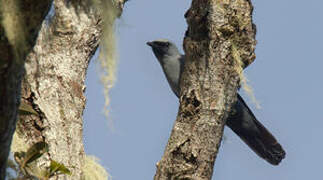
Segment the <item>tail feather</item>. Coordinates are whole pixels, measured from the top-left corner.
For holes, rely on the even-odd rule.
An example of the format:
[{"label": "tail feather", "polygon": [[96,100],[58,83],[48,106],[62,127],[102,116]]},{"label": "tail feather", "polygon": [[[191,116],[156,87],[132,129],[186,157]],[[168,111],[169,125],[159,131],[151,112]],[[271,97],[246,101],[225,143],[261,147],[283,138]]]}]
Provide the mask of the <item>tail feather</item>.
[{"label": "tail feather", "polygon": [[281,160],[285,158],[285,152],[281,145],[277,141],[273,135],[258,121],[252,112],[239,94],[238,95],[238,99],[233,109],[233,111],[229,117],[226,124],[258,155],[270,163],[274,165],[278,165],[281,161]]}]

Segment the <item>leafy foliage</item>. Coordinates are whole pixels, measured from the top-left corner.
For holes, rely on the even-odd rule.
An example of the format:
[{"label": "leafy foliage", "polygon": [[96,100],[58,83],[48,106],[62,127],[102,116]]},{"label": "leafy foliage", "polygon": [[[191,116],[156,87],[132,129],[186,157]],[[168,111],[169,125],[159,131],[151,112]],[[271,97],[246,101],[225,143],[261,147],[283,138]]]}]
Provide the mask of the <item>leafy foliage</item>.
[{"label": "leafy foliage", "polygon": [[16,166],[12,161],[8,161],[11,163],[8,163],[9,167],[17,173],[17,178],[11,178],[14,179],[18,179],[37,178],[41,180],[46,180],[54,176],[56,176],[62,174],[71,175],[71,171],[63,164],[53,160],[51,160],[50,165],[50,166],[42,169],[38,167],[36,163],[39,158],[44,154],[48,152],[48,144],[44,142],[37,142],[26,151],[28,152],[16,152],[14,155],[15,160],[18,165]]}]

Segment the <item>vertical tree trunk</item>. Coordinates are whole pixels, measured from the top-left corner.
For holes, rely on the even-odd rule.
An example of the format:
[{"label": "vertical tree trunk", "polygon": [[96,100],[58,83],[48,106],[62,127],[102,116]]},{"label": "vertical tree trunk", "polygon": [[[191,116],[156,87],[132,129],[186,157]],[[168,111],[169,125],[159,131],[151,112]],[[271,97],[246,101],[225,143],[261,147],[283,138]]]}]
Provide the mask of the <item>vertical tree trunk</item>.
[{"label": "vertical tree trunk", "polygon": [[[36,44],[31,52],[26,59],[25,67],[26,71],[22,86],[22,95],[21,100],[31,105],[38,115],[33,115],[21,116],[20,120],[17,127],[17,140],[24,143],[26,147],[14,146],[12,152],[26,151],[26,148],[30,147],[37,142],[46,142],[49,146],[49,151],[37,160],[37,168],[44,169],[48,168],[51,160],[64,164],[71,172],[73,176],[60,175],[58,179],[73,179],[78,180],[82,179],[82,170],[84,163],[83,128],[83,121],[82,117],[85,106],[85,98],[84,94],[85,88],[84,82],[88,65],[99,44],[102,26],[100,13],[106,13],[101,9],[95,9],[94,3],[101,3],[101,1],[91,0],[80,1],[76,0],[67,1],[63,0],[54,0],[54,10],[51,18],[44,22],[39,33]],[[120,10],[119,14],[120,16],[125,0],[110,0]]]},{"label": "vertical tree trunk", "polygon": [[184,50],[186,54],[186,59],[185,68],[181,80],[181,94],[179,111],[169,140],[163,156],[161,160],[157,165],[156,180],[173,179],[198,179],[209,180],[212,176],[214,164],[218,151],[222,137],[225,121],[231,109],[232,104],[236,101],[236,92],[239,86],[239,75],[242,69],[251,63],[255,58],[254,50],[256,42],[255,37],[256,30],[252,22],[252,12],[253,8],[250,0],[193,0],[190,8],[185,15],[188,25],[188,27],[184,41]]},{"label": "vertical tree trunk", "polygon": [[15,130],[18,110],[20,102],[20,92],[21,82],[24,72],[24,61],[26,56],[34,45],[40,26],[42,22],[49,10],[52,0],[27,0],[23,1],[13,0],[0,0],[0,179],[5,179],[6,165],[8,154],[9,154],[12,137]]},{"label": "vertical tree trunk", "polygon": [[[65,165],[72,172],[72,176],[67,179],[81,180],[82,174],[82,169],[84,158],[83,133],[83,120],[82,116],[85,105],[85,98],[84,94],[85,88],[84,84],[86,72],[90,59],[97,48],[99,43],[100,29],[98,16],[76,3],[75,4],[62,0],[54,0],[55,14],[49,26],[44,23],[41,30],[34,48],[27,58],[26,63],[26,73],[22,87],[22,99],[29,101],[38,113],[38,116],[32,115],[28,117],[23,117],[18,125],[19,135],[28,146],[40,141],[46,142],[49,146],[49,152],[40,159],[38,164],[40,168],[44,169],[49,166],[50,161],[54,160]],[[64,179],[68,177],[60,177]]]}]

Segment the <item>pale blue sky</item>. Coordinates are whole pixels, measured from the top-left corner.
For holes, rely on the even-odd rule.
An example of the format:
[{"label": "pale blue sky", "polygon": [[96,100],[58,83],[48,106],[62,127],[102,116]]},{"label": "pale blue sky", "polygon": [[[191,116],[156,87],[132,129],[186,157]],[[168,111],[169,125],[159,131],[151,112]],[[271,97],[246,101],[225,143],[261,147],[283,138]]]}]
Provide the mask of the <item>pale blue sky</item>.
[{"label": "pale blue sky", "polygon": [[[256,61],[246,69],[246,74],[255,92],[255,96],[261,104],[262,109],[256,109],[247,95],[242,94],[257,117],[275,136],[283,146],[287,153],[286,157],[279,166],[272,166],[252,152],[229,128],[225,129],[226,140],[222,143],[215,167],[213,179],[226,180],[246,179],[251,180],[302,180],[306,179],[319,180],[323,178],[322,164],[323,160],[323,146],[322,135],[323,119],[322,100],[323,84],[322,80],[323,74],[322,44],[323,40],[323,0],[285,0],[272,0],[270,1],[253,1],[254,7],[254,21],[257,26],[257,34]],[[152,179],[155,173],[155,165],[162,155],[178,110],[178,101],[169,88],[161,69],[146,42],[159,38],[167,38],[172,40],[181,48],[186,25],[184,14],[190,5],[191,1],[167,0],[158,1],[154,0],[132,0],[127,3],[122,17],[117,26],[118,46],[120,55],[117,78],[117,82],[111,93],[111,109],[110,118],[114,123],[114,130],[108,127],[108,123],[102,113],[104,103],[102,86],[99,81],[96,65],[92,60],[87,77],[87,105],[84,115],[85,123],[84,134],[86,153],[96,155],[115,180],[147,180]]]}]

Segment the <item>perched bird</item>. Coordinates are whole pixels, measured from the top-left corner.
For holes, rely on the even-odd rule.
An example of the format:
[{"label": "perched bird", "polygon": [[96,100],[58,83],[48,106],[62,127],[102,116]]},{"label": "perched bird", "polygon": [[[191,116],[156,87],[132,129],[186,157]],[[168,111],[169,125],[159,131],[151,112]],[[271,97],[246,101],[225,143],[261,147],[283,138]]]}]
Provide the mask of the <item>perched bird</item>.
[{"label": "perched bird", "polygon": [[[282,147],[275,138],[256,118],[252,112],[239,94],[238,93],[237,102],[234,104],[233,109],[236,113],[230,113],[230,114],[225,124],[230,127],[253,151],[268,162],[273,165],[278,165],[285,156],[285,152]],[[158,60],[162,68],[170,86],[172,90],[178,98],[180,91],[179,82],[185,60],[185,55],[181,55],[176,45],[165,39],[161,39],[146,43],[152,48],[154,54]]]}]

